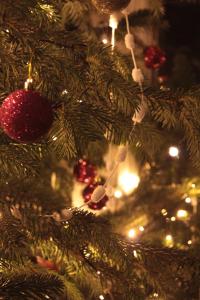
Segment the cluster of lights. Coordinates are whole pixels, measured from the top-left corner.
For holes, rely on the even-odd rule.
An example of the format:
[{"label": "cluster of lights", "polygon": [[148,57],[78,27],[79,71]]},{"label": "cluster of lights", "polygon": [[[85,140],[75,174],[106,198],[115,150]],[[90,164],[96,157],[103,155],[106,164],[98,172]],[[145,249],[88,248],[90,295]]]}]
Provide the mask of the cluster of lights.
[{"label": "cluster of lights", "polygon": [[185,210],[181,209],[177,211],[177,218],[182,219],[184,219],[188,217],[188,212]]},{"label": "cluster of lights", "polygon": [[[134,239],[135,238],[137,234],[137,230],[133,228],[131,228],[128,232],[128,234],[127,234],[130,239]],[[143,226],[139,226],[138,230],[141,232],[144,232],[145,228]]]}]

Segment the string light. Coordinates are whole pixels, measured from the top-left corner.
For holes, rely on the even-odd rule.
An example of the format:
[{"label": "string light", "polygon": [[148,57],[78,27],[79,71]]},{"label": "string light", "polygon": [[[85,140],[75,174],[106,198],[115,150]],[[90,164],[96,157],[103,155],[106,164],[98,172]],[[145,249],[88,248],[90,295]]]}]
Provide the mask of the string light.
[{"label": "string light", "polygon": [[168,213],[166,209],[162,209],[161,212],[164,216],[167,216]]},{"label": "string light", "polygon": [[142,226],[140,226],[139,229],[142,233],[144,231],[144,227]]},{"label": "string light", "polygon": [[122,197],[123,193],[122,195],[122,191],[118,190],[117,189],[114,193],[115,198],[119,198],[118,199]]},{"label": "string light", "polygon": [[173,222],[176,221],[176,217],[172,216],[174,217],[171,217],[171,221]]},{"label": "string light", "polygon": [[118,183],[120,187],[126,195],[129,195],[138,187],[140,180],[139,176],[137,174],[129,172],[127,169],[120,174],[118,179]]},{"label": "string light", "polygon": [[181,209],[177,211],[177,217],[181,219],[182,218],[187,218],[188,216],[188,212],[185,210]]},{"label": "string light", "polygon": [[105,299],[103,295],[100,295],[99,298],[100,300],[104,300]]},{"label": "string light", "polygon": [[136,232],[135,229],[130,229],[128,233],[128,237],[130,238],[134,238],[136,236]]},{"label": "string light", "polygon": [[102,39],[102,43],[106,45],[107,43],[108,45],[108,41],[107,37],[104,36]]},{"label": "string light", "polygon": [[194,184],[193,182],[191,185],[192,188],[195,188],[196,186],[195,182]]},{"label": "string light", "polygon": [[173,146],[172,145],[169,149],[169,155],[174,158],[178,158],[179,156],[179,149],[177,147]]},{"label": "string light", "polygon": [[185,200],[186,203],[191,203],[191,198],[189,197],[188,196]]},{"label": "string light", "polygon": [[166,246],[171,247],[173,246],[173,238],[171,234],[168,234],[167,236],[166,234],[165,241]]},{"label": "string light", "polygon": [[190,245],[192,244],[192,240],[190,240],[187,242],[189,246]]}]

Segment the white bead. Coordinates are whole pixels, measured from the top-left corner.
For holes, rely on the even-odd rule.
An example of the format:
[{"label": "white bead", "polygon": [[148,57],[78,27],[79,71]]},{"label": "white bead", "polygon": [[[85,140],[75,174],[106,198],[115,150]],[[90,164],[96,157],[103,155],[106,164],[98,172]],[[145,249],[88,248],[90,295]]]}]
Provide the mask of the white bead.
[{"label": "white bead", "polygon": [[91,202],[93,202],[97,203],[105,196],[106,192],[105,187],[101,185],[99,185],[93,192],[91,198]]},{"label": "white bead", "polygon": [[61,211],[61,216],[63,221],[67,221],[71,219],[72,219],[73,215],[73,214],[72,210],[68,209],[64,209],[62,210]]},{"label": "white bead", "polygon": [[111,15],[109,21],[109,27],[114,28],[112,29],[117,29],[118,25],[118,21],[115,15]]},{"label": "white bead", "polygon": [[125,44],[126,48],[130,50],[135,48],[134,36],[130,33],[127,33],[125,36]]},{"label": "white bead", "polygon": [[120,147],[117,158],[117,160],[116,158],[117,162],[121,162],[120,163],[125,161],[127,154],[127,147],[125,146],[121,146],[123,147]]},{"label": "white bead", "polygon": [[142,73],[141,69],[135,68],[132,70],[132,77],[135,82],[140,83],[144,81],[144,77]]}]

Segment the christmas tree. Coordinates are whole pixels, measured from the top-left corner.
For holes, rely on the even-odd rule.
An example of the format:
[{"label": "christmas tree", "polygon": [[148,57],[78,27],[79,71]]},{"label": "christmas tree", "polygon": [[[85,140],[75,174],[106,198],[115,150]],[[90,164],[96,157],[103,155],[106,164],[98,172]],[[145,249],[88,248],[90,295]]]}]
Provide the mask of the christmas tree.
[{"label": "christmas tree", "polygon": [[[199,177],[200,157],[199,114],[200,110],[198,78],[199,74],[198,54],[188,63],[189,52],[178,48],[173,38],[167,48],[167,18],[168,6],[173,5],[178,12],[182,7],[199,9],[198,1],[176,1],[172,4],[167,2],[165,7],[162,1],[97,0],[89,1],[22,0],[18,1],[2,0],[0,4],[0,35],[1,39],[0,60],[0,97],[1,101],[0,116],[1,129],[0,136],[0,170],[1,174],[0,187],[0,299],[40,299],[99,300],[199,299],[199,280],[200,276],[199,257]],[[164,51],[164,46],[167,54],[173,53],[173,65],[168,64],[168,58]]]}]

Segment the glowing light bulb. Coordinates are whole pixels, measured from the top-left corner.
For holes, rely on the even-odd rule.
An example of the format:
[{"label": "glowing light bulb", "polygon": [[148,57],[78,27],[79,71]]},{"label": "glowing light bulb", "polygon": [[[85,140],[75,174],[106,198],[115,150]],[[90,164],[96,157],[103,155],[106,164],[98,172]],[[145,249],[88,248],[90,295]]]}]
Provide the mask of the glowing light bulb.
[{"label": "glowing light bulb", "polygon": [[177,211],[177,217],[180,218],[187,218],[188,214],[189,213],[185,210],[181,209]]},{"label": "glowing light bulb", "polygon": [[128,233],[128,237],[130,238],[134,238],[136,236],[136,232],[135,229],[130,229]]},{"label": "glowing light bulb", "polygon": [[142,233],[144,231],[144,227],[142,226],[140,226],[139,229]]},{"label": "glowing light bulb", "polygon": [[162,209],[161,212],[164,216],[167,216],[168,213],[166,209]]},{"label": "glowing light bulb", "polygon": [[176,217],[172,216],[174,217],[171,217],[171,221],[173,222],[176,221]]},{"label": "glowing light bulb", "polygon": [[118,183],[123,192],[127,195],[129,195],[138,187],[140,180],[139,176],[137,174],[129,172],[127,169],[120,174],[118,179]]},{"label": "glowing light bulb", "polygon": [[169,149],[169,155],[174,158],[178,158],[179,156],[179,149],[177,147],[173,146],[172,145]]},{"label": "glowing light bulb", "polygon": [[186,203],[191,203],[191,198],[189,197],[188,196],[185,200]]},{"label": "glowing light bulb", "polygon": [[105,299],[103,295],[100,295],[99,298],[100,300],[104,300]]},{"label": "glowing light bulb", "polygon": [[188,242],[188,245],[191,245],[192,244],[192,240],[188,240],[187,244]]},{"label": "glowing light bulb", "polygon": [[108,40],[105,36],[102,40],[102,43],[106,45],[107,43],[108,45]]},{"label": "glowing light bulb", "polygon": [[171,234],[167,234],[169,235],[166,235],[165,239],[165,243],[167,247],[173,247],[173,238]]},{"label": "glowing light bulb", "polygon": [[122,191],[118,190],[117,189],[114,193],[115,198],[119,198],[118,199],[122,197]]}]

